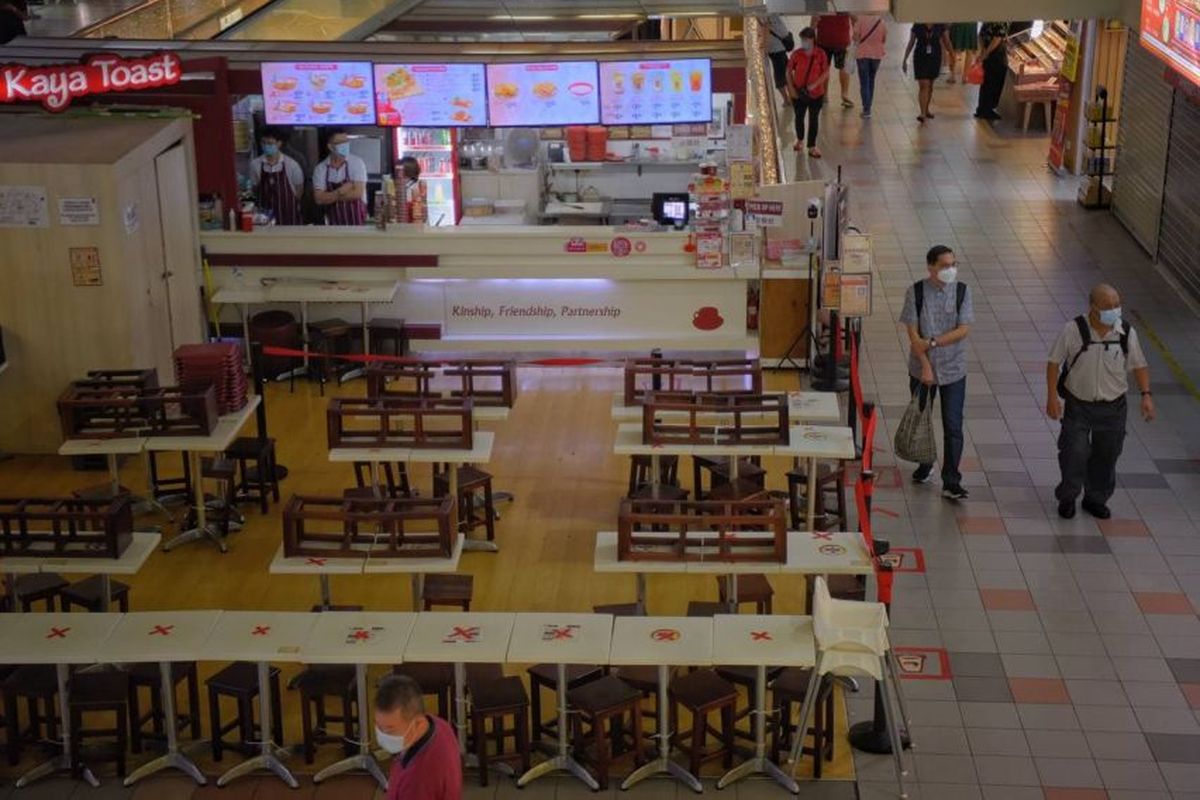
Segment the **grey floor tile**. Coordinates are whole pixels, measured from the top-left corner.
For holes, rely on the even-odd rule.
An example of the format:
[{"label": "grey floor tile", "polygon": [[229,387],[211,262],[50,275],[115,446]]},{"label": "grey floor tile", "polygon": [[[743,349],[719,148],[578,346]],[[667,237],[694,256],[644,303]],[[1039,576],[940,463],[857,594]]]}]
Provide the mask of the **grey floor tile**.
[{"label": "grey floor tile", "polygon": [[966,733],[971,753],[975,755],[1026,756],[1031,755],[1028,743],[1022,731],[1010,729],[969,728]]},{"label": "grey floor tile", "polygon": [[1091,758],[1043,758],[1035,756],[1035,761],[1043,786],[1056,787],[1089,788],[1101,788],[1103,784],[1095,763]]},{"label": "grey floor tile", "polygon": [[1038,729],[1068,731],[1077,731],[1080,727],[1079,721],[1072,706],[1056,705],[1026,704],[1017,704],[1017,710],[1024,729]]},{"label": "grey floor tile", "polygon": [[914,725],[911,729],[910,733],[920,752],[953,755],[965,755],[971,752],[967,737],[963,728],[955,727],[921,726]]},{"label": "grey floor tile", "polygon": [[1127,706],[1075,706],[1075,712],[1084,730],[1093,731],[1132,732],[1141,730],[1141,724],[1133,709]]},{"label": "grey floor tile", "polygon": [[961,755],[929,754],[917,753],[915,757],[917,772],[923,783],[927,782],[948,783],[974,783],[977,779],[973,760],[971,756]]},{"label": "grey floor tile", "polygon": [[1019,729],[1023,726],[1015,704],[1007,703],[982,703],[964,702],[959,704],[962,722],[968,727],[987,728]]},{"label": "grey floor tile", "polygon": [[981,786],[984,800],[1045,800],[1044,794],[1041,788],[1034,788],[1011,786]]},{"label": "grey floor tile", "polygon": [[1159,707],[1176,708],[1184,706],[1186,702],[1184,697],[1177,684],[1169,683],[1125,682],[1124,687],[1125,692],[1133,706],[1139,708],[1148,708]]},{"label": "grey floor tile", "polygon": [[956,677],[1001,677],[1005,675],[1003,663],[997,653],[952,652],[949,655],[951,667],[951,673]]},{"label": "grey floor tile", "polygon": [[1200,764],[1200,735],[1181,735],[1147,732],[1146,739],[1151,751],[1159,762],[1165,762],[1195,764]]},{"label": "grey floor tile", "polygon": [[1161,790],[1166,788],[1160,770],[1154,762],[1140,761],[1097,761],[1097,767],[1106,788],[1113,789],[1144,790]]},{"label": "grey floor tile", "polygon": [[1194,792],[1200,785],[1200,765],[1188,763],[1164,762],[1160,761],[1158,765],[1168,788],[1176,798],[1182,792]]},{"label": "grey floor tile", "polygon": [[953,679],[955,693],[960,701],[1001,703],[1012,702],[1012,697],[1007,679],[999,677],[979,677],[957,676]]},{"label": "grey floor tile", "polygon": [[1053,656],[1042,654],[1026,655],[1022,654],[1000,653],[1004,665],[1006,674],[1010,677],[1055,678],[1060,677],[1056,660]]},{"label": "grey floor tile", "polygon": [[1200,725],[1197,721],[1196,716],[1189,708],[1135,708],[1134,710],[1142,730],[1148,733],[1200,735]]},{"label": "grey floor tile", "polygon": [[1114,680],[1097,680],[1068,678],[1065,682],[1072,701],[1075,705],[1108,706],[1128,707],[1129,703],[1121,683]]},{"label": "grey floor tile", "polygon": [[1170,658],[1166,660],[1175,679],[1182,683],[1200,683],[1200,659],[1174,658]]},{"label": "grey floor tile", "polygon": [[1153,761],[1154,757],[1144,735],[1139,732],[1116,732],[1095,730],[1085,727],[1085,735],[1093,757],[1098,761]]},{"label": "grey floor tile", "polygon": [[922,800],[982,800],[981,790],[977,785],[969,784],[933,783],[921,782],[920,789]]},{"label": "grey floor tile", "polygon": [[1135,682],[1173,682],[1175,679],[1165,659],[1156,657],[1141,657],[1113,656],[1112,661],[1119,677],[1122,681]]},{"label": "grey floor tile", "polygon": [[1032,758],[1013,756],[974,756],[975,765],[981,784],[993,786],[1017,786],[1036,787],[1042,784],[1035,764]]}]

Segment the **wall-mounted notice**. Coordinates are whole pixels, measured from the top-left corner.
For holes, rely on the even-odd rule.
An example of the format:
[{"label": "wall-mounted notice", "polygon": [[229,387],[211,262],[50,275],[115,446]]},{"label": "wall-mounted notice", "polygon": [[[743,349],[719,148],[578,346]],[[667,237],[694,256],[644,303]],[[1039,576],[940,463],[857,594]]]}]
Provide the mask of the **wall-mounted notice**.
[{"label": "wall-mounted notice", "polygon": [[488,64],[486,68],[488,92],[488,113],[490,124],[496,127],[594,124],[600,121],[597,64],[593,61]]},{"label": "wall-mounted notice", "polygon": [[372,64],[366,62],[265,62],[260,65],[267,124],[300,125],[369,125],[375,123]]},{"label": "wall-mounted notice", "polygon": [[710,59],[681,59],[671,60],[647,59],[638,61],[601,62],[600,66],[601,88],[600,94],[603,124],[712,123],[711,64]]},{"label": "wall-mounted notice", "polygon": [[376,114],[379,125],[418,127],[477,127],[487,125],[485,70],[483,64],[414,64],[378,64],[374,66],[376,94]]},{"label": "wall-mounted notice", "polygon": [[96,197],[64,197],[57,200],[59,224],[66,226],[92,226],[100,224],[100,217]]},{"label": "wall-mounted notice", "polygon": [[47,193],[45,187],[35,186],[0,186],[0,227],[37,227],[43,228],[49,225]]},{"label": "wall-mounted notice", "polygon": [[72,275],[73,285],[79,287],[102,286],[102,276],[99,252],[98,247],[71,247],[69,251],[69,262]]}]

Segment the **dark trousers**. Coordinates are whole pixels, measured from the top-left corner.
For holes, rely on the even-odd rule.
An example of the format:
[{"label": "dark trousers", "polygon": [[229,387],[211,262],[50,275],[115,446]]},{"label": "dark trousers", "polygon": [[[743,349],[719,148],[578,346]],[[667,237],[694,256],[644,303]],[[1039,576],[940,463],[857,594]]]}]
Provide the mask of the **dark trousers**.
[{"label": "dark trousers", "polygon": [[1054,492],[1059,502],[1073,502],[1082,490],[1085,501],[1104,505],[1114,492],[1116,484],[1116,464],[1123,448],[1123,442],[1126,435],[1127,399],[1123,396],[1112,402],[1084,402],[1071,397],[1066,398],[1058,443],[1059,461],[1062,480]]},{"label": "dark trousers", "polygon": [[[926,387],[918,380],[910,376],[910,392],[920,392],[922,411],[926,402],[933,402],[940,390],[941,398],[941,416],[943,429],[944,451],[941,474],[943,486],[960,486],[962,476],[959,470],[964,444],[964,435],[963,431],[966,378],[946,385]],[[925,464],[921,467],[932,468],[932,464]]]},{"label": "dark trousers", "polygon": [[794,100],[795,128],[797,141],[805,141],[805,114],[808,118],[807,135],[807,146],[811,148],[816,145],[819,127],[819,115],[824,102],[824,97],[814,98],[804,95]]},{"label": "dark trousers", "polygon": [[860,93],[864,112],[871,113],[875,88],[877,71],[881,62],[880,59],[858,58],[857,64],[860,86]]},{"label": "dark trousers", "polygon": [[986,114],[994,112],[999,103],[1007,75],[1007,63],[988,58],[983,65],[984,76],[979,91],[976,114]]}]

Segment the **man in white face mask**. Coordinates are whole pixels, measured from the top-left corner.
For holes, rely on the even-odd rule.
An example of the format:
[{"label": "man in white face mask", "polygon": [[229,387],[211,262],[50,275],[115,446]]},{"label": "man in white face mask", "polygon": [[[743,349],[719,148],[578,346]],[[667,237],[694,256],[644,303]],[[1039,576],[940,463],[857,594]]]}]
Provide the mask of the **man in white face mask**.
[{"label": "man in white face mask", "polygon": [[1135,330],[1122,320],[1119,293],[1110,285],[1099,284],[1090,291],[1088,315],[1081,315],[1066,324],[1048,355],[1046,414],[1052,419],[1062,419],[1058,444],[1061,481],[1056,489],[1059,515],[1068,520],[1076,515],[1075,499],[1083,492],[1082,509],[1100,520],[1112,517],[1106,504],[1116,487],[1116,467],[1126,433],[1128,373],[1133,372],[1141,394],[1141,414],[1149,422],[1155,415],[1147,363]]},{"label": "man in white face mask", "polygon": [[390,770],[386,800],[459,800],[462,796],[462,775],[457,736],[447,721],[424,713],[421,688],[411,677],[397,675],[383,677],[377,687],[375,701],[375,735],[379,746],[395,756]]}]

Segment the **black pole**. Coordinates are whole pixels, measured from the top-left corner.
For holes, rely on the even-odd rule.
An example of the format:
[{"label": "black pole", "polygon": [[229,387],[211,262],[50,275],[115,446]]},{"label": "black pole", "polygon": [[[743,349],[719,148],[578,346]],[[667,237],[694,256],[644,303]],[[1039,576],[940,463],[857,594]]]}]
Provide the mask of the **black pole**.
[{"label": "black pole", "polygon": [[[262,373],[261,366],[263,345],[259,342],[250,342],[249,347],[251,374],[256,393],[260,399],[256,412],[257,437],[261,442],[269,438],[266,407],[267,398],[265,389],[267,381]],[[275,463],[275,480],[284,480],[290,473],[286,467]]]}]

